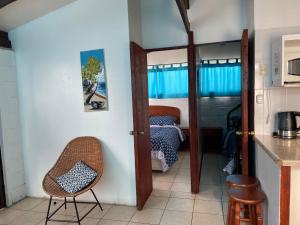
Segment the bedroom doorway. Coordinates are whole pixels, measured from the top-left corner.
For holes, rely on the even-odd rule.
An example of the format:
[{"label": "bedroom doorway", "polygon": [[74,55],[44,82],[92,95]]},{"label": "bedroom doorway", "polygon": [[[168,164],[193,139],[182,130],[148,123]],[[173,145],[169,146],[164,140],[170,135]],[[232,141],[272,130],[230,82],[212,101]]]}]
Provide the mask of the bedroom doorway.
[{"label": "bedroom doorway", "polygon": [[[152,179],[151,148],[151,144],[149,118],[148,82],[147,59],[147,53],[157,51],[180,49],[186,49],[187,53],[187,64],[181,66],[185,66],[188,71],[188,113],[189,117],[188,122],[189,128],[184,129],[188,138],[190,152],[185,154],[187,155],[185,160],[186,164],[182,169],[186,175],[190,175],[190,184],[180,183],[185,185],[185,190],[189,189],[189,192],[195,193],[199,193],[200,171],[200,149],[198,146],[197,110],[197,98],[196,81],[197,83],[196,70],[195,45],[193,43],[193,33],[190,31],[189,38],[190,46],[184,46],[160,49],[151,49],[146,50],[132,41],[130,45],[131,61],[132,92],[133,120],[134,130],[129,133],[134,136],[135,154],[136,180],[137,203],[137,207],[140,211],[142,209],[153,190]],[[168,188],[172,188],[169,184]]]},{"label": "bedroom doorway", "polygon": [[188,56],[187,48],[180,48],[178,49],[162,49],[149,51],[147,55],[148,71],[148,84],[149,112],[151,147],[151,158],[154,194],[158,191],[163,191],[173,193],[170,195],[180,195],[191,192],[190,148],[189,137],[190,139],[189,118],[189,79]]}]

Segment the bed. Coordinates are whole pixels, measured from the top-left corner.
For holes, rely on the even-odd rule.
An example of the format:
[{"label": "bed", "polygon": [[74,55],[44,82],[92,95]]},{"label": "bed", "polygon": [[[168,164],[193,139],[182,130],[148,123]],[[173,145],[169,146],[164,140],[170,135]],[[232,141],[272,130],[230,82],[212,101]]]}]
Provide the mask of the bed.
[{"label": "bed", "polygon": [[[183,133],[177,124],[180,124],[180,111],[177,107],[161,106],[150,106],[149,108],[151,144],[152,170],[166,171],[178,160],[177,153],[181,144],[185,138]],[[165,119],[170,117],[172,121],[166,121]]]}]

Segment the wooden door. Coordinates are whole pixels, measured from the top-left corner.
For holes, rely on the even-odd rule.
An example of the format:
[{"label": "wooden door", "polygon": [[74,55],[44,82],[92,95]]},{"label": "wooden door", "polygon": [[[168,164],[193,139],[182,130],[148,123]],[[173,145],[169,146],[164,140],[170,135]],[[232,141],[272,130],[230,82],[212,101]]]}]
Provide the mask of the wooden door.
[{"label": "wooden door", "polygon": [[133,124],[134,130],[130,133],[134,136],[135,158],[136,180],[137,204],[137,208],[141,210],[153,190],[152,183],[151,149],[150,136],[149,113],[148,91],[147,76],[147,55],[145,50],[134,42],[130,42],[131,68],[132,92],[133,120]]},{"label": "wooden door", "polygon": [[200,167],[201,162],[200,149],[199,135],[198,112],[198,107],[197,100],[198,94],[196,93],[200,90],[197,87],[197,82],[196,55],[196,49],[194,43],[193,36],[193,32],[189,32],[188,60],[189,68],[189,116],[190,138],[190,159],[191,181],[191,189],[192,193],[198,193],[200,184],[200,171],[201,165]]},{"label": "wooden door", "polygon": [[3,174],[2,160],[1,157],[1,148],[0,150],[0,209],[5,207],[6,206],[5,195],[4,183]]},{"label": "wooden door", "polygon": [[248,97],[249,89],[249,72],[248,74],[249,66],[248,64],[249,60],[249,45],[248,30],[244,30],[242,35],[241,44],[241,57],[242,79],[242,83],[241,104],[241,120],[242,126],[241,139],[242,167],[242,174],[244,175],[248,175],[249,173],[249,119],[248,121],[249,115],[249,101]]}]

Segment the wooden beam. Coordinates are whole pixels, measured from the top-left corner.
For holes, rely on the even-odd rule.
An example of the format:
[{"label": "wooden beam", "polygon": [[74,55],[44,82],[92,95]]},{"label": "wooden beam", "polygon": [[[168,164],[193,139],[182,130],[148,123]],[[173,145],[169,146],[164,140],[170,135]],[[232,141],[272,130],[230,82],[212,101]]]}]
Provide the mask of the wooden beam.
[{"label": "wooden beam", "polygon": [[13,2],[17,0],[0,0],[0,8],[2,8],[9,4],[11,4]]},{"label": "wooden beam", "polygon": [[183,22],[187,33],[191,32],[190,31],[190,24],[187,13],[187,8],[185,2],[187,1],[183,0],[176,0],[177,5],[179,9]]},{"label": "wooden beam", "polygon": [[8,33],[0,30],[0,38],[8,39]]},{"label": "wooden beam", "polygon": [[3,31],[0,31],[0,47],[9,48],[13,47],[11,45],[11,43],[8,37],[8,33]]},{"label": "wooden beam", "polygon": [[185,1],[186,9],[189,9],[190,7],[190,0],[183,0]]}]

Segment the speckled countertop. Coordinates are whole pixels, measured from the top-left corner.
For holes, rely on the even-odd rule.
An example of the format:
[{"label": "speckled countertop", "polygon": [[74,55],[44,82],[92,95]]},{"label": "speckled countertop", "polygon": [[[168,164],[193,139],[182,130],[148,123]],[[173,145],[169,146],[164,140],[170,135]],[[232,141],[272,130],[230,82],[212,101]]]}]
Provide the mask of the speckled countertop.
[{"label": "speckled countertop", "polygon": [[300,139],[293,139],[289,140],[285,139],[274,138],[270,135],[256,135],[254,138],[255,142],[261,146],[262,146],[262,148],[278,165],[283,166],[300,166]]}]

